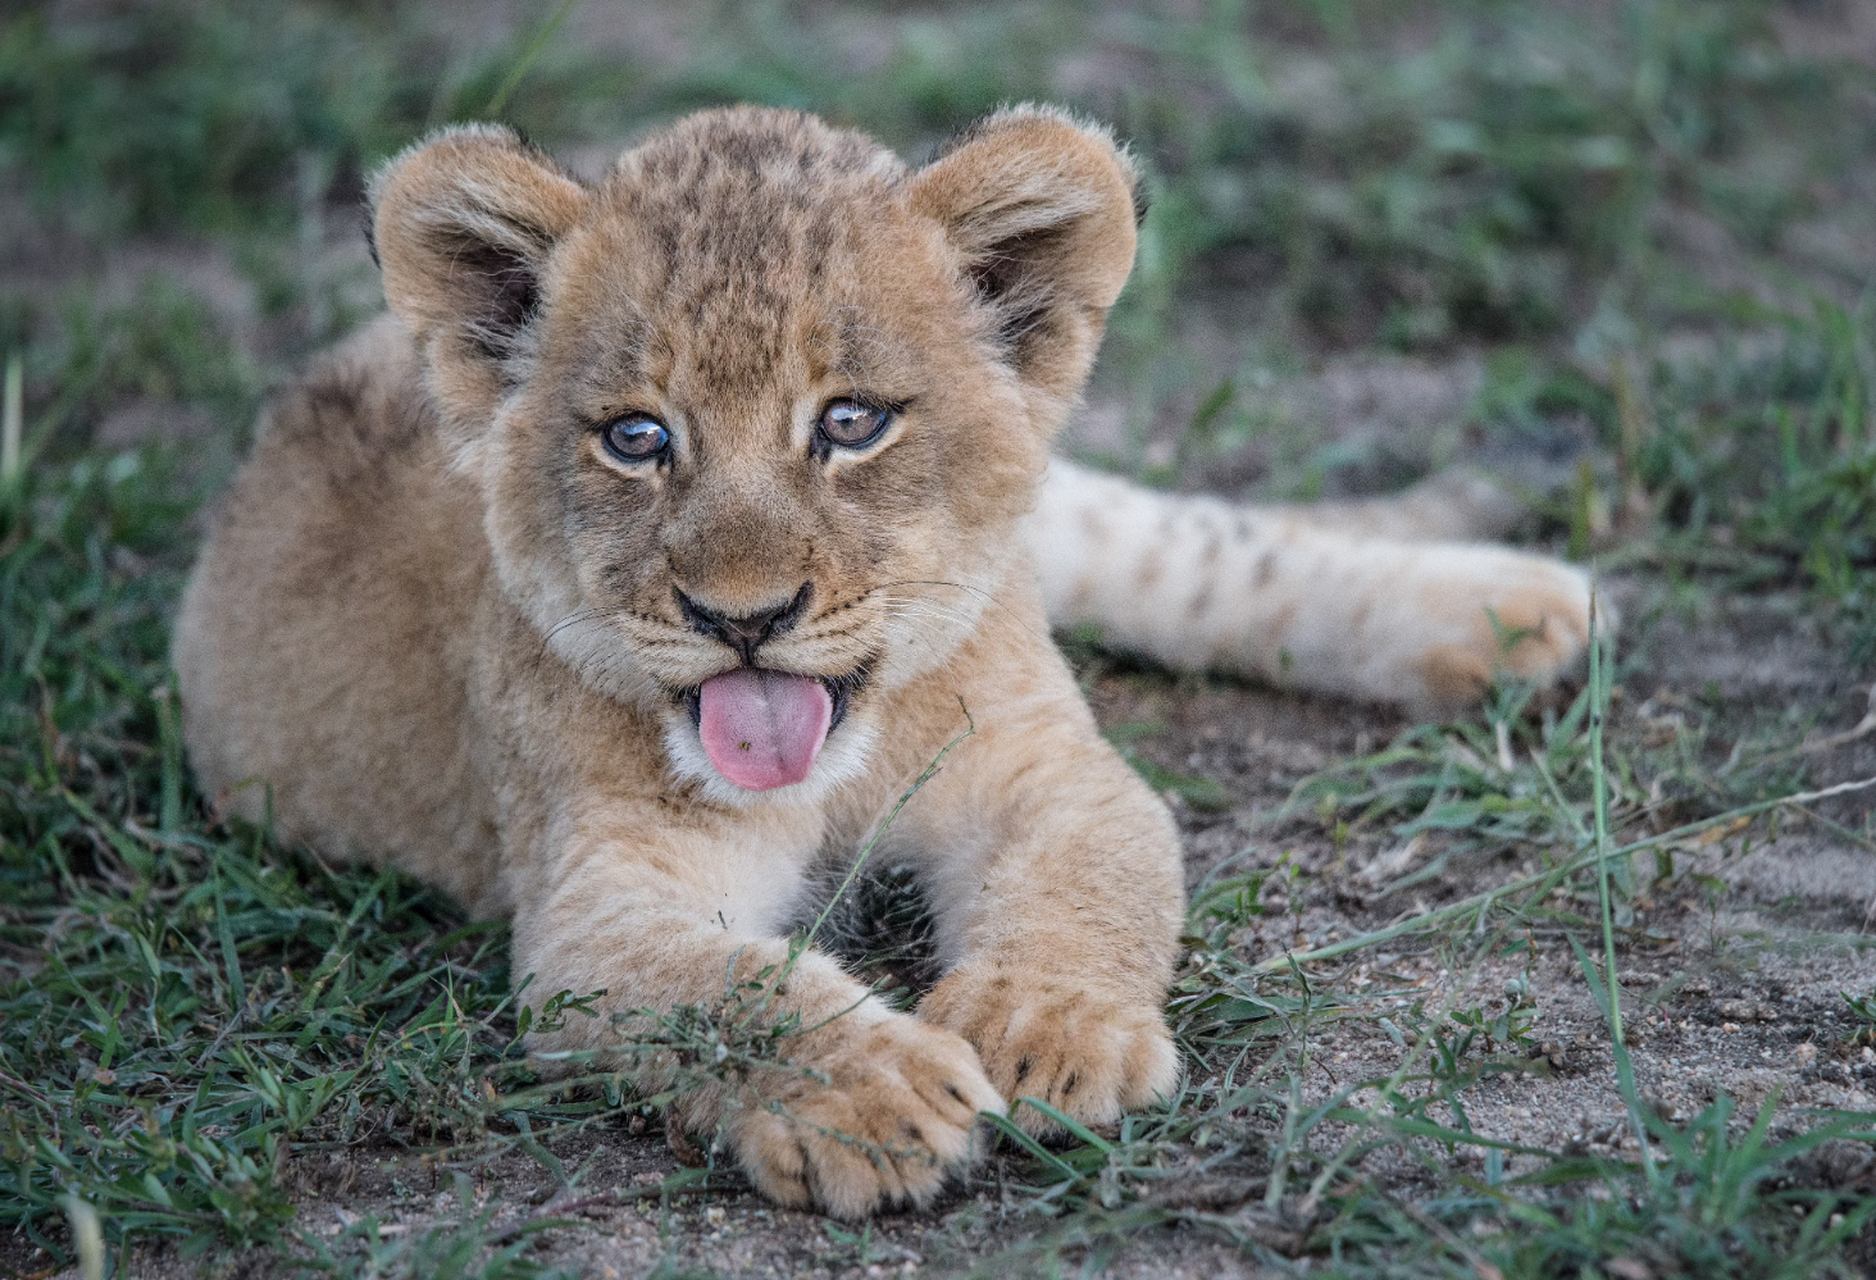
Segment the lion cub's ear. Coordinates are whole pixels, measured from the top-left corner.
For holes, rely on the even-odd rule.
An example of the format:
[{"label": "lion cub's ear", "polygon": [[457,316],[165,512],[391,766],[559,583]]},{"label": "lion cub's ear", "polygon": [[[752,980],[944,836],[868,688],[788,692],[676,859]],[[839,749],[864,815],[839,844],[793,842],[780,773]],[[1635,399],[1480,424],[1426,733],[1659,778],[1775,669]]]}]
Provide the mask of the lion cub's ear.
[{"label": "lion cub's ear", "polygon": [[997,333],[1008,363],[1028,382],[1064,402],[1078,392],[1092,362],[1105,318],[1132,268],[1136,244],[1136,170],[1106,130],[1077,122],[1062,112],[1031,106],[1007,109],[978,124],[913,179],[911,206],[940,222],[960,254],[980,298],[997,312]]},{"label": "lion cub's ear", "polygon": [[539,310],[541,273],[557,239],[578,222],[587,207],[588,191],[504,127],[464,126],[448,129],[406,150],[381,168],[372,185],[372,236],[388,303],[412,331],[442,407],[468,422],[484,422],[531,352],[531,327]]}]

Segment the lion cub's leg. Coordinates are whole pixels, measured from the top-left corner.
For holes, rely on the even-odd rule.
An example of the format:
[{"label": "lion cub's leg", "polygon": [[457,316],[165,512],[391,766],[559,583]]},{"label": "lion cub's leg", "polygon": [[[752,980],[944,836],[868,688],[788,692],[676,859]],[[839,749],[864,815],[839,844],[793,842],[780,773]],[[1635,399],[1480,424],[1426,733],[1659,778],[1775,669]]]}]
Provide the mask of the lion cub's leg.
[{"label": "lion cub's leg", "polygon": [[941,957],[951,968],[918,1008],[921,1018],[959,1033],[976,1046],[991,1082],[1012,1104],[1012,1114],[1031,1132],[1052,1127],[1043,1114],[1015,1100],[1034,1097],[1085,1123],[1111,1123],[1125,1110],[1149,1104],[1176,1084],[1179,1061],[1161,1011],[1177,955],[1183,915],[1182,854],[1170,817],[1133,770],[1105,743],[1054,647],[1038,633],[1031,671],[992,668],[975,700],[976,732],[953,752],[924,793],[907,806],[906,848],[913,849],[936,918]]},{"label": "lion cub's leg", "polygon": [[[665,840],[652,849],[600,834],[572,840],[550,863],[543,893],[519,905],[514,922],[514,971],[533,975],[528,995],[537,1008],[555,991],[604,992],[595,1017],[570,1012],[560,1029],[531,1038],[536,1051],[595,1050],[602,1070],[625,1066],[647,1094],[674,1086],[686,1090],[674,1109],[681,1124],[695,1133],[719,1132],[762,1193],[785,1205],[856,1218],[891,1204],[924,1204],[973,1156],[977,1113],[1003,1108],[968,1042],[944,1030],[888,1008],[823,954],[806,950],[791,960],[788,941],[763,931],[760,917],[782,911],[797,869],[782,859],[746,853],[722,842]],[[633,1011],[668,1012],[690,1005],[715,1018],[730,1049],[720,1061],[708,1052],[689,1057],[648,1048],[652,1020]],[[651,829],[650,822],[616,823],[614,832]],[[763,1033],[779,1025],[785,1034],[771,1041]]]},{"label": "lion cub's leg", "polygon": [[1405,502],[1350,505],[1337,511],[1235,507],[1214,498],[1157,493],[1056,460],[1024,530],[1053,626],[1096,623],[1107,642],[1183,669],[1225,669],[1291,687],[1403,704],[1420,713],[1453,711],[1478,697],[1499,671],[1547,682],[1579,658],[1588,637],[1589,585],[1585,573],[1553,559],[1481,544],[1411,540],[1401,534],[1425,528],[1448,537],[1479,522],[1460,509],[1470,501],[1456,489],[1445,517],[1429,492]]}]

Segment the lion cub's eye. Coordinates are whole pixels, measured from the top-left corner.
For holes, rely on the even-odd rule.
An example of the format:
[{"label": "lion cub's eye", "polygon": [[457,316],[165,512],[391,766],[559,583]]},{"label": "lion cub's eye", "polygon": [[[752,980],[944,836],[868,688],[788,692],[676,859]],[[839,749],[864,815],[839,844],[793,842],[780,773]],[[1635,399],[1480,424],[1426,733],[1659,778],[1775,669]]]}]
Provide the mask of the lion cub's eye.
[{"label": "lion cub's eye", "polygon": [[843,398],[831,401],[823,410],[818,423],[818,432],[827,442],[847,448],[858,448],[870,443],[884,431],[894,416],[891,409]]},{"label": "lion cub's eye", "polygon": [[603,442],[610,453],[621,461],[637,463],[657,458],[668,446],[670,435],[667,429],[654,419],[642,414],[631,414],[607,424],[602,430]]}]

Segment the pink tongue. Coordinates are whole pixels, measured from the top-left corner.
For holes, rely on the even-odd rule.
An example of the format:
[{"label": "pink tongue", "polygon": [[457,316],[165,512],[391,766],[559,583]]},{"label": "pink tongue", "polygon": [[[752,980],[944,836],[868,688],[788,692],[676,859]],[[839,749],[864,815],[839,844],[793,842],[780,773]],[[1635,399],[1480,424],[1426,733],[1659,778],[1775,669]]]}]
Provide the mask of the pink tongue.
[{"label": "pink tongue", "polygon": [[832,698],[817,679],[745,667],[706,680],[700,691],[700,732],[704,749],[714,767],[726,780],[748,790],[767,790],[806,779],[828,732],[832,716]]}]

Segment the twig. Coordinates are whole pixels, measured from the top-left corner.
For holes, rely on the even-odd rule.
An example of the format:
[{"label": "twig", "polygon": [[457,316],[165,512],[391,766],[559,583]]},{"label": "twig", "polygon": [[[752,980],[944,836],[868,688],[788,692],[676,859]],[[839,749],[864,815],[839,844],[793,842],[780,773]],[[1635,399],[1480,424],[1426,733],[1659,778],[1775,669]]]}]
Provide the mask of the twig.
[{"label": "twig", "polygon": [[1792,806],[1797,814],[1821,826],[1842,838],[1869,852],[1876,853],[1876,842],[1835,821],[1804,807],[1801,803]]},{"label": "twig", "polygon": [[1825,751],[1847,744],[1876,731],[1876,684],[1873,684],[1869,692],[1866,713],[1857,725],[1848,730],[1816,740],[1803,742],[1796,750],[1800,753],[1809,754]]},{"label": "twig", "polygon": [[[1831,797],[1876,787],[1876,777],[1838,784],[1817,791],[1793,794],[1752,808],[1780,805],[1800,805]],[[1746,811],[1741,810],[1732,815],[1722,815],[1722,817],[1743,815]]]},{"label": "twig", "polygon": [[1856,725],[1847,730],[1815,739],[1809,739],[1797,745],[1766,755],[1753,763],[1760,765],[1779,761],[1798,755],[1809,755],[1831,750],[1862,738],[1876,731],[1876,684],[1872,684],[1868,696],[1866,713]]},{"label": "twig", "polygon": [[955,747],[976,732],[974,719],[960,695],[959,704],[966,721],[966,728],[945,744],[937,753],[919,776],[904,792],[856,857],[846,876],[804,935],[798,948],[790,955],[780,979],[785,982],[800,955],[812,944],[819,931],[836,906],[854,882],[876,846],[908,803],[938,772],[944,760]]},{"label": "twig", "polygon": [[47,1106],[53,1105],[50,1098],[45,1094],[32,1086],[14,1078],[0,1071],[0,1086],[10,1087]]},{"label": "twig", "polygon": [[[1596,850],[1592,848],[1546,871],[1520,877],[1500,886],[1386,927],[1316,949],[1273,956],[1255,965],[1252,972],[1269,972],[1287,968],[1292,963],[1317,962],[1374,946],[1401,936],[1422,932],[1475,910],[1496,898],[1540,887],[1539,899],[1570,875],[1595,866],[1600,859]],[[1684,839],[1710,829],[1787,806],[1802,805],[1833,796],[1876,788],[1876,776],[1821,789],[1758,802],[1611,849],[1605,857],[1612,860]]]},{"label": "twig", "polygon": [[199,1057],[195,1064],[195,1070],[200,1071],[215,1057],[239,1024],[243,1021],[247,1011],[245,1001],[229,1018],[207,1050]]},{"label": "twig", "polygon": [[0,392],[0,485],[9,485],[20,470],[22,456],[23,428],[23,363],[19,352],[9,353],[5,367],[3,392]]},{"label": "twig", "polygon": [[502,1245],[534,1228],[562,1217],[595,1208],[616,1207],[656,1196],[696,1193],[717,1190],[700,1181],[691,1185],[668,1187],[662,1184],[630,1189],[619,1188],[566,1201],[551,1201],[518,1222],[487,1238],[486,1243],[491,1246]]},{"label": "twig", "polygon": [[547,44],[565,22],[578,0],[563,0],[562,4],[537,31],[523,50],[506,77],[484,108],[482,114],[493,119],[502,111],[514,91],[542,53]]},{"label": "twig", "polygon": [[[1597,591],[1592,578],[1590,605],[1590,743],[1594,839],[1598,866],[1598,888],[1604,956],[1602,978],[1606,985],[1606,1011],[1618,1084],[1637,1142],[1642,1166],[1651,1189],[1656,1183],[1656,1168],[1623,1029],[1610,878],[1610,860],[1606,855],[1608,839],[1608,796],[1603,749],[1607,713],[1610,702],[1608,661],[1603,638],[1597,634]],[[1597,976],[1585,960],[1585,977],[1593,985]]]},{"label": "twig", "polygon": [[1624,1043],[1619,994],[1616,985],[1616,949],[1609,875],[1610,861],[1606,854],[1608,842],[1607,789],[1603,753],[1604,726],[1609,702],[1602,639],[1598,634],[1598,596],[1592,579],[1589,610],[1589,669],[1591,686],[1589,707],[1590,757],[1594,842],[1598,872],[1598,888],[1605,955],[1605,975],[1609,985],[1611,1037],[1618,1047]]}]

